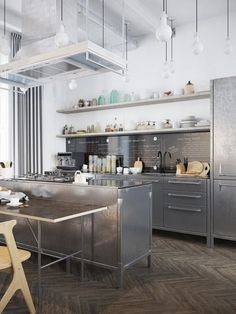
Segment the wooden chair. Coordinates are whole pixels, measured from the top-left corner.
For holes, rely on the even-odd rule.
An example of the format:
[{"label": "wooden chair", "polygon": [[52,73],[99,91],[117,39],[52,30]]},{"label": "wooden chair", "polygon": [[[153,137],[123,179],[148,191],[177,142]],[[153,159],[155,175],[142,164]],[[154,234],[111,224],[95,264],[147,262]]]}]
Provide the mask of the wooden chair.
[{"label": "wooden chair", "polygon": [[0,225],[0,234],[3,234],[5,238],[7,246],[0,246],[0,270],[7,269],[13,267],[13,278],[7,290],[2,298],[0,302],[0,314],[2,312],[10,300],[17,290],[21,290],[29,310],[31,314],[35,314],[36,312],[28,285],[23,268],[21,262],[25,261],[30,258],[31,254],[30,252],[23,250],[17,249],[15,241],[12,230],[16,224],[16,220],[9,220],[11,221],[1,222]]}]

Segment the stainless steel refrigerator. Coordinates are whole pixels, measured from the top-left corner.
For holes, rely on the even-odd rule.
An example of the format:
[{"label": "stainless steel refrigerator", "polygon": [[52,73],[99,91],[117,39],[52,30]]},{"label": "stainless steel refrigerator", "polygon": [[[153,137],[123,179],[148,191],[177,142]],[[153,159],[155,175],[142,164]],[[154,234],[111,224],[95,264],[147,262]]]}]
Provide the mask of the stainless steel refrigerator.
[{"label": "stainless steel refrigerator", "polygon": [[214,238],[219,238],[232,240],[236,240],[236,77],[229,77],[227,78],[216,79],[211,82],[211,167],[211,206],[212,224],[211,228],[212,234],[212,246],[214,243]]}]

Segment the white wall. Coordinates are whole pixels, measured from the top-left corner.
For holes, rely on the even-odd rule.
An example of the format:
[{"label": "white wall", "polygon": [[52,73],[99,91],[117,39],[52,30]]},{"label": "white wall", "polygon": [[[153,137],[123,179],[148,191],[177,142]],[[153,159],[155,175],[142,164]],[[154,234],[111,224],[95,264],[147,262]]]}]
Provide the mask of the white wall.
[{"label": "white wall", "polygon": [[132,128],[133,123],[142,120],[163,121],[166,117],[176,121],[189,114],[193,114],[200,118],[209,119],[210,109],[210,100],[203,100],[164,104],[142,107],[103,111],[69,115],[56,114],[56,109],[71,107],[81,98],[89,99],[97,97],[105,91],[109,93],[113,88],[123,92],[134,92],[140,94],[151,91],[164,91],[182,88],[189,79],[195,84],[196,91],[209,89],[211,79],[236,75],[236,33],[236,13],[231,13],[231,20],[232,40],[235,50],[232,55],[224,55],[225,29],[225,16],[199,22],[199,33],[204,45],[204,52],[199,56],[193,55],[191,49],[194,31],[194,24],[186,25],[176,29],[176,37],[174,41],[174,56],[176,68],[175,74],[169,79],[163,79],[162,72],[164,57],[164,45],[157,42],[154,35],[140,40],[139,48],[129,53],[129,82],[125,84],[122,78],[112,73],[78,79],[78,90],[70,91],[68,87],[68,82],[56,82],[45,87],[44,102],[44,169],[51,169],[54,165],[54,157],[57,152],[65,150],[65,139],[56,139],[56,134],[61,133],[64,123],[75,125],[76,129],[86,129],[87,125],[98,124],[103,130],[108,122],[113,122],[115,116],[128,129]]}]

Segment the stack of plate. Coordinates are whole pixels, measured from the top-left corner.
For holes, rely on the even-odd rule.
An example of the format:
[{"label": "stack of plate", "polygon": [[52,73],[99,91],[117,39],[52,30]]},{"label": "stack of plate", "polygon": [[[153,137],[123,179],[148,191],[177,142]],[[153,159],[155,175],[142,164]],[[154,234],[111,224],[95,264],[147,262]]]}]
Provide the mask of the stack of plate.
[{"label": "stack of plate", "polygon": [[194,127],[197,122],[197,120],[195,116],[194,115],[190,115],[185,117],[180,121],[180,126],[181,128],[185,128]]},{"label": "stack of plate", "polygon": [[202,127],[200,126],[205,127],[210,126],[210,121],[208,120],[199,120],[201,121],[197,122],[195,126],[197,126]]}]

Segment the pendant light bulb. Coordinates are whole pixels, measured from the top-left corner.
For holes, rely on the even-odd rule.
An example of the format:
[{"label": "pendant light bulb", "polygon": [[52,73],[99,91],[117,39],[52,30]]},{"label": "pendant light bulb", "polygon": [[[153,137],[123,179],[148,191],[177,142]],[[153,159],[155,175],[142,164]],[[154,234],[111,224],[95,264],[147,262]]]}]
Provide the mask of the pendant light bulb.
[{"label": "pendant light bulb", "polygon": [[225,42],[225,49],[224,50],[225,54],[229,55],[230,54],[233,52],[233,48],[230,38],[227,38]]},{"label": "pendant light bulb", "polygon": [[72,79],[69,83],[69,88],[70,90],[74,90],[77,89],[78,85],[75,79]]},{"label": "pendant light bulb", "polygon": [[197,55],[201,54],[204,48],[204,47],[199,37],[198,33],[195,33],[194,37],[194,41],[192,46],[192,50],[195,55]]},{"label": "pendant light bulb", "polygon": [[55,36],[55,43],[57,47],[62,47],[68,45],[69,41],[69,37],[65,30],[65,27],[63,23],[61,22],[59,26],[59,28]]},{"label": "pendant light bulb", "polygon": [[168,25],[167,20],[167,14],[163,10],[161,17],[161,23],[159,27],[157,28],[156,33],[156,37],[158,41],[165,42],[171,39],[172,34],[172,30],[170,26]]},{"label": "pendant light bulb", "polygon": [[10,46],[8,40],[8,38],[4,35],[0,44],[1,46],[0,51],[3,55],[8,56],[9,56],[9,55],[11,51]]}]

